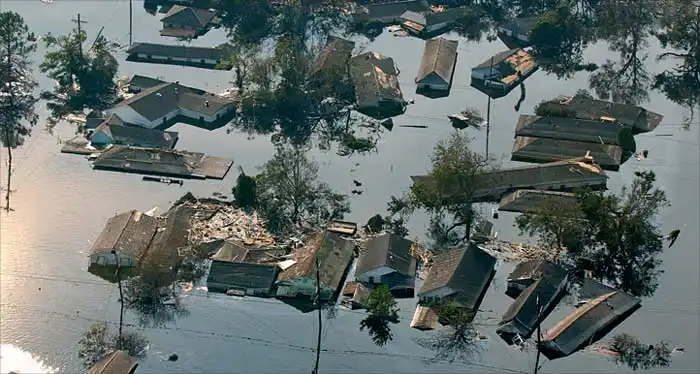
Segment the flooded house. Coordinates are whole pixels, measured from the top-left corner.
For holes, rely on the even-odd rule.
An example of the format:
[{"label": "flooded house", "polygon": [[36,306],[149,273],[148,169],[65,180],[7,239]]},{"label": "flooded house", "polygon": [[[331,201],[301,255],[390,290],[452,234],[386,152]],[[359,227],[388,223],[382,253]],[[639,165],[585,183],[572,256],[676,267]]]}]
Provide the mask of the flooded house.
[{"label": "flooded house", "polygon": [[147,128],[166,128],[177,122],[182,122],[204,128],[211,128],[225,124],[234,117],[237,106],[234,100],[225,98],[194,88],[182,85],[177,82],[165,82],[141,90],[138,94],[120,102],[115,106],[105,111],[106,116],[117,115],[123,122]]},{"label": "flooded house", "polygon": [[573,118],[545,116],[525,115],[520,115],[516,126],[515,133],[515,137],[526,137],[543,138],[610,145],[620,145],[620,132],[624,126],[619,123],[600,120],[590,120]]},{"label": "flooded house", "polygon": [[439,12],[433,11],[415,12],[417,11],[405,11],[400,17],[401,26],[410,33],[425,38],[435,36],[448,31],[451,27],[459,18],[463,16],[465,12],[464,8],[457,7],[455,8],[449,8]]},{"label": "flooded house", "polygon": [[512,48],[525,47],[530,45],[530,33],[539,20],[539,16],[531,16],[529,17],[518,17],[503,23],[497,26],[496,29],[498,36],[508,48]]},{"label": "flooded house", "polygon": [[[534,214],[542,212],[543,206],[555,207],[560,206],[562,207],[573,206],[578,203],[575,193],[566,192],[539,190],[534,190],[520,189],[512,192],[504,196],[500,201],[498,210],[507,212],[526,213]],[[547,209],[546,214],[557,214],[556,209]]]},{"label": "flooded house", "polygon": [[392,58],[384,56],[375,52],[367,52],[356,56],[351,59],[350,68],[351,76],[355,85],[356,105],[358,111],[376,119],[382,119],[402,114],[405,110],[407,104],[400,89],[398,77],[399,71]]},{"label": "flooded house", "polygon": [[509,345],[518,344],[524,339],[528,339],[537,328],[554,309],[566,293],[568,274],[563,268],[553,265],[542,267],[537,279],[520,293],[504,314],[497,330],[497,334]]},{"label": "flooded house", "polygon": [[410,323],[410,327],[418,330],[425,331],[432,330],[436,328],[438,323],[439,317],[435,311],[430,307],[418,305],[415,310],[414,314]]},{"label": "flooded house", "polygon": [[340,72],[344,73],[347,72],[352,54],[355,47],[355,42],[338,37],[330,36],[324,46],[319,53],[314,63],[311,73],[312,77],[317,78],[322,74],[328,72]]},{"label": "flooded house", "polygon": [[89,370],[89,374],[134,374],[138,365],[136,359],[132,357],[126,351],[118,350],[112,352],[101,359],[92,366]]},{"label": "flooded house", "polygon": [[419,71],[415,79],[418,91],[430,90],[431,91],[441,91],[448,95],[451,86],[457,61],[457,55],[458,41],[441,38],[426,41]]},{"label": "flooded house", "polygon": [[[572,159],[538,165],[532,165],[498,170],[478,175],[475,182],[476,186],[472,196],[472,202],[498,202],[507,194],[522,189],[529,189],[563,191],[571,191],[577,188],[585,187],[593,189],[605,189],[607,184],[607,176],[600,166],[594,163],[591,158],[581,157]],[[414,183],[422,183],[429,187],[434,183],[430,176],[410,176]]]},{"label": "flooded house", "polygon": [[356,280],[371,286],[386,285],[395,296],[414,297],[417,262],[412,256],[412,250],[413,242],[397,235],[386,233],[369,239],[365,244],[365,249],[359,256],[355,270]]},{"label": "flooded house", "polygon": [[199,153],[175,150],[126,146],[116,145],[105,151],[93,161],[93,168],[97,170],[104,170],[173,177],[196,179],[223,179],[231,168],[233,162],[221,158],[209,156]]},{"label": "flooded house", "polygon": [[573,311],[545,333],[538,348],[541,353],[550,360],[566,357],[593,344],[601,339],[641,307],[641,300],[622,291],[613,290],[591,300]]},{"label": "flooded house", "polygon": [[237,292],[241,295],[263,296],[264,297],[271,296],[274,283],[275,283],[279,269],[277,265],[267,265],[245,262],[245,258],[241,261],[227,261],[213,260],[210,269],[207,279],[207,287],[210,292],[215,292],[228,293]]},{"label": "flooded house", "polygon": [[471,77],[471,85],[494,99],[505,96],[528,77],[538,70],[538,65],[532,55],[524,49],[511,49],[499,53],[478,65],[472,68]]},{"label": "flooded house", "polygon": [[162,36],[184,38],[194,38],[204,35],[211,29],[219,25],[219,21],[216,17],[215,11],[208,9],[202,9],[179,5],[173,5],[161,20],[163,27],[159,34]]},{"label": "flooded house", "polygon": [[538,280],[543,276],[561,270],[558,266],[550,261],[544,260],[531,260],[518,263],[512,272],[507,276],[507,288],[505,294],[513,298],[517,298],[521,292]]},{"label": "flooded house", "polygon": [[444,250],[435,256],[429,272],[418,293],[420,304],[425,305],[443,299],[451,301],[471,312],[475,316],[495,275],[496,258],[474,243],[470,243],[467,248],[453,248]]},{"label": "flooded house", "polygon": [[514,141],[511,157],[511,161],[516,161],[534,163],[547,163],[569,159],[583,156],[592,157],[596,164],[605,170],[618,171],[623,161],[623,152],[622,147],[615,145],[596,143],[589,143],[573,141],[531,137],[517,136]]},{"label": "flooded house", "polygon": [[227,44],[223,44],[216,47],[202,47],[136,42],[131,45],[127,50],[127,61],[174,65],[195,67],[207,69],[228,70],[232,70],[232,65],[228,63],[228,59],[232,52],[232,47]]},{"label": "flooded house", "polygon": [[154,87],[168,82],[155,78],[146,76],[138,75],[138,74],[132,76],[128,81],[124,87],[127,92],[135,94],[145,90]]},{"label": "flooded house", "polygon": [[600,282],[590,278],[585,277],[582,282],[576,293],[577,297],[577,306],[584,305],[590,301],[608,293],[616,291],[613,287],[608,286]]},{"label": "flooded house", "polygon": [[320,281],[320,298],[325,301],[330,300],[340,293],[345,278],[354,257],[355,245],[338,234],[326,231],[317,234],[302,248],[296,250],[291,258],[294,264],[279,273],[277,284],[276,296],[283,298],[312,298],[316,293],[316,274],[317,264]]},{"label": "flooded house", "polygon": [[104,148],[113,145],[135,146],[139,147],[171,149],[174,147],[178,139],[178,132],[156,130],[128,124],[123,121],[117,114],[112,114],[109,118],[102,122],[91,134],[89,138],[91,145],[96,148]]},{"label": "flooded house", "polygon": [[355,20],[360,22],[390,24],[399,23],[402,15],[408,11],[418,12],[418,13],[431,11],[431,5],[425,0],[406,0],[404,1],[396,1],[380,3],[366,4],[361,6],[354,16]]},{"label": "flooded house", "polygon": [[639,106],[628,104],[615,103],[596,99],[588,95],[582,94],[578,94],[573,96],[562,96],[546,102],[540,105],[536,111],[539,114],[557,115],[593,120],[600,120],[608,122],[617,122],[627,126],[631,127],[636,134],[650,132],[654,130],[663,120],[663,115],[649,111]]}]

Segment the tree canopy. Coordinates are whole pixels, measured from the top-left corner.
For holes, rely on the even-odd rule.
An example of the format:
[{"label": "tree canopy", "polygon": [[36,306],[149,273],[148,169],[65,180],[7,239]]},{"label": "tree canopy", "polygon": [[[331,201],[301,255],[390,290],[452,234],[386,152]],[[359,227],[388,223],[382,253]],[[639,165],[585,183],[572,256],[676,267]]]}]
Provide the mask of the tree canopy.
[{"label": "tree canopy", "polygon": [[623,333],[613,337],[610,345],[610,349],[617,354],[616,361],[620,364],[624,364],[633,370],[646,370],[654,368],[669,367],[671,360],[671,350],[667,342],[662,341],[654,345],[644,344],[636,337]]},{"label": "tree canopy", "polygon": [[108,354],[116,350],[125,350],[130,356],[140,360],[145,359],[147,355],[148,341],[144,336],[134,331],[128,330],[122,332],[121,342],[119,335],[116,331],[112,331],[105,322],[96,322],[89,325],[88,329],[79,341],[79,347],[78,356],[82,361],[83,365],[88,369]]},{"label": "tree canopy", "polygon": [[380,285],[371,292],[362,302],[367,309],[368,314],[360,323],[360,329],[361,331],[366,329],[376,345],[383,346],[393,339],[391,331],[391,324],[395,324],[399,323],[399,309],[396,301],[386,285]]}]

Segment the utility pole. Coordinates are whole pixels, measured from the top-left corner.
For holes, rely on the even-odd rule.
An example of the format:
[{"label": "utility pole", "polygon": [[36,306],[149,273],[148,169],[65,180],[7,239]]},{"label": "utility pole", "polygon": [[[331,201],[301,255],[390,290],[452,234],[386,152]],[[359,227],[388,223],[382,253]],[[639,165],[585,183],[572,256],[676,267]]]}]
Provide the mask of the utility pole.
[{"label": "utility pole", "polygon": [[129,0],[129,46],[133,45],[132,44],[133,26],[133,7],[132,0]]},{"label": "utility pole", "polygon": [[538,374],[540,355],[541,331],[541,321],[540,321],[542,310],[540,303],[539,293],[537,293],[536,298],[536,304],[538,312],[537,315],[537,326],[536,353],[536,357],[534,370],[534,374]]},{"label": "utility pole", "polygon": [[117,281],[119,291],[120,299],[120,314],[118,332],[118,349],[120,350],[122,349],[123,339],[122,340],[123,323],[124,307],[123,292],[121,283],[120,264],[120,259],[115,250],[112,250],[112,254],[114,255],[117,265],[115,273]]},{"label": "utility pole", "polygon": [[320,357],[321,344],[322,332],[322,311],[321,307],[320,278],[320,263],[317,255],[315,258],[316,274],[316,302],[318,309],[318,331],[316,353],[316,357],[314,369],[311,374],[318,374],[318,370]]},{"label": "utility pole", "polygon": [[[490,122],[491,101],[491,97],[487,94],[488,99],[487,106],[487,119],[486,140],[486,158],[488,161],[489,155],[489,144]],[[490,60],[490,64],[489,77],[490,78],[492,73],[493,67],[493,55]]]},{"label": "utility pole", "polygon": [[77,23],[78,36],[79,42],[79,48],[81,57],[83,56],[82,45],[82,26],[80,25],[88,23],[86,22],[88,21],[82,21],[81,18],[80,13],[77,14],[77,19],[71,19],[72,22]]}]

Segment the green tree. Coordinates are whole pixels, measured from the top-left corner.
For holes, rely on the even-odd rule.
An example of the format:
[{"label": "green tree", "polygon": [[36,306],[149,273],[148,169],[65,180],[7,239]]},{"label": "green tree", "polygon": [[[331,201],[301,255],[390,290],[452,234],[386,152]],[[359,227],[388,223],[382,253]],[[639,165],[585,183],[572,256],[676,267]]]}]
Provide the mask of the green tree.
[{"label": "green tree", "polygon": [[426,304],[425,306],[429,307],[438,315],[439,322],[446,327],[435,332],[429,337],[416,339],[417,344],[435,353],[433,361],[462,362],[471,362],[483,351],[484,346],[480,344],[480,337],[473,324],[474,314],[451,301],[442,299],[437,301]]},{"label": "green tree", "polygon": [[222,21],[222,25],[227,29],[229,36],[235,44],[252,45],[258,44],[268,37],[272,31],[275,12],[269,1],[263,0],[216,0],[213,5],[219,10]]},{"label": "green tree", "polygon": [[652,296],[658,286],[658,278],[662,272],[660,255],[664,249],[663,238],[656,221],[660,209],[669,205],[665,192],[655,187],[656,176],[652,171],[635,172],[636,178],[629,186],[625,186],[618,195],[592,191],[577,191],[580,220],[572,221],[563,218],[551,219],[538,214],[526,214],[517,218],[517,226],[523,231],[535,234],[551,248],[561,248],[567,245],[567,251],[560,259],[564,263],[569,265],[573,273],[578,274],[578,270],[592,270],[592,277],[636,296]]},{"label": "green tree", "polygon": [[105,110],[115,104],[117,93],[115,79],[118,68],[118,63],[113,54],[118,45],[101,36],[89,48],[81,49],[81,45],[85,42],[87,35],[83,32],[79,33],[75,30],[67,35],[54,36],[50,34],[46,35],[44,39],[48,50],[40,67],[41,72],[47,74],[49,78],[56,81],[56,85],[52,91],[45,91],[41,93],[41,98],[47,101],[47,107],[51,113],[49,121],[54,124],[69,114],[75,112],[81,112],[85,109]]},{"label": "green tree", "polygon": [[393,340],[393,336],[391,332],[391,324],[395,324],[399,323],[399,309],[395,300],[386,285],[380,285],[371,292],[363,301],[363,305],[367,308],[368,314],[360,323],[360,331],[367,330],[374,343],[379,346],[385,346],[389,341]]},{"label": "green tree", "polygon": [[105,322],[96,322],[89,325],[88,329],[79,341],[79,347],[78,356],[82,361],[83,365],[88,368],[92,366],[111,352],[117,350],[124,350],[131,356],[139,360],[145,359],[147,355],[148,341],[144,336],[134,331],[126,331],[122,333],[121,342],[118,334],[110,329]]},{"label": "green tree", "polygon": [[282,231],[290,224],[298,224],[304,221],[320,225],[332,219],[339,219],[350,210],[347,196],[334,192],[328,184],[319,181],[318,172],[318,163],[307,157],[307,149],[290,146],[281,145],[276,148],[273,158],[260,167],[260,173],[255,177],[257,186],[258,200],[272,230]]},{"label": "green tree", "polygon": [[135,312],[139,320],[140,325],[146,327],[158,327],[163,326],[173,321],[178,317],[187,316],[189,312],[182,303],[179,293],[174,284],[174,278],[162,270],[149,266],[142,266],[138,276],[131,278],[124,282],[124,304],[127,309]]},{"label": "green tree", "polygon": [[431,160],[431,168],[428,173],[429,182],[417,181],[410,189],[404,209],[411,211],[418,209],[425,209],[430,215],[429,237],[434,241],[434,248],[441,248],[447,245],[454,245],[468,241],[473,224],[478,217],[478,213],[473,207],[473,197],[480,185],[480,174],[495,168],[488,159],[470,149],[470,141],[468,137],[459,132],[455,132],[447,139],[441,141],[435,146]]},{"label": "green tree", "polygon": [[257,202],[257,187],[255,177],[246,175],[241,169],[241,172],[237,178],[237,184],[233,191],[236,205],[241,208],[252,208],[256,206]]},{"label": "green tree", "polygon": [[626,334],[620,334],[613,337],[610,345],[610,349],[617,354],[616,361],[620,364],[624,364],[635,371],[640,369],[645,370],[670,366],[671,360],[671,350],[668,343],[663,341],[653,345],[644,344],[636,337]]},{"label": "green tree", "polygon": [[0,88],[0,144],[7,148],[8,155],[7,164],[8,169],[5,199],[5,209],[10,212],[11,179],[13,167],[12,150],[22,145],[26,137],[30,136],[32,127],[38,122],[38,116],[35,111],[35,104],[38,100],[34,94],[37,84],[32,75],[31,68],[31,57],[36,48],[35,44],[29,42],[29,30],[20,14],[9,11],[0,13],[0,75],[2,84]]}]

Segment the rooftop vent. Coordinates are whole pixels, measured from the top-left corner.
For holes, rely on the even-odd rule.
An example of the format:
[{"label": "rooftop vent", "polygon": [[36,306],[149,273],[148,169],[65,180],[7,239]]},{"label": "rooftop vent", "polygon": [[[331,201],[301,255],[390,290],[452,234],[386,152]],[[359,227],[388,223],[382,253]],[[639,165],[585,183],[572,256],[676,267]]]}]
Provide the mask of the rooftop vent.
[{"label": "rooftop vent", "polygon": [[209,107],[209,101],[207,100],[206,99],[204,103],[205,107]]}]

